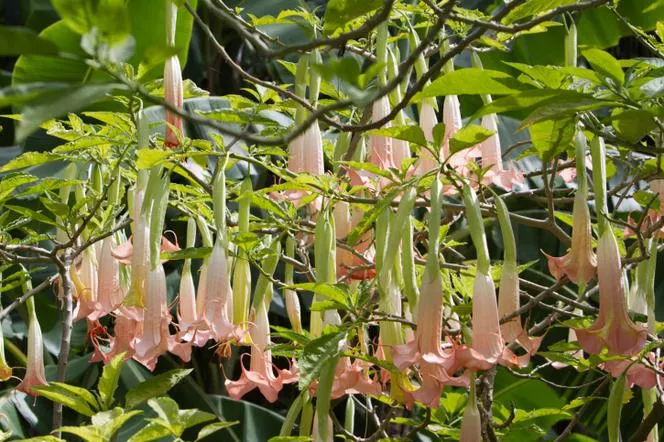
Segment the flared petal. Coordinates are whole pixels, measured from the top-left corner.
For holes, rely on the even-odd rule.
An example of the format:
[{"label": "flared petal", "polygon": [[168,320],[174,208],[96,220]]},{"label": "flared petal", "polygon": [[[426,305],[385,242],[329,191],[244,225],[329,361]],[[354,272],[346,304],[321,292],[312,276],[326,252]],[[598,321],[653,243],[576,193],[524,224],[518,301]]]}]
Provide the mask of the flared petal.
[{"label": "flared petal", "polygon": [[18,390],[34,396],[38,394],[32,389],[35,387],[48,385],[45,375],[45,369],[43,355],[43,338],[40,326],[38,321],[36,315],[31,315],[28,328],[28,349],[26,373],[21,383],[15,388]]}]

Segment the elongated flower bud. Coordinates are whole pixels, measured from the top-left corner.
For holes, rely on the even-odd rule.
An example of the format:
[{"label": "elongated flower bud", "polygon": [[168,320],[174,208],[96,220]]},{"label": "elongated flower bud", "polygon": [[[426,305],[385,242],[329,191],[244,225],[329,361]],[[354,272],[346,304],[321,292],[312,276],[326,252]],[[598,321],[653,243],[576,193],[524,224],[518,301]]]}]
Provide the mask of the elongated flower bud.
[{"label": "elongated flower bud", "polygon": [[[287,313],[291,326],[296,333],[302,333],[301,314],[301,309],[299,299],[296,291],[285,288],[283,291],[283,295]],[[284,273],[284,283],[287,285],[293,285],[293,265],[289,263],[286,263]],[[294,258],[295,239],[289,236],[286,240],[286,256],[290,258]]]},{"label": "elongated flower bud", "polygon": [[477,401],[475,391],[475,377],[473,373],[471,377],[470,386],[471,384],[470,392],[463,416],[460,437],[460,442],[480,442],[482,438],[481,417],[477,405]]},{"label": "elongated flower bud", "polygon": [[[174,55],[166,60],[164,68],[164,99],[166,103],[179,110],[183,110],[183,85],[181,69],[178,55]],[[168,148],[173,148],[179,146],[178,133],[182,134],[183,128],[183,121],[181,116],[166,108],[166,124],[164,143]]]}]

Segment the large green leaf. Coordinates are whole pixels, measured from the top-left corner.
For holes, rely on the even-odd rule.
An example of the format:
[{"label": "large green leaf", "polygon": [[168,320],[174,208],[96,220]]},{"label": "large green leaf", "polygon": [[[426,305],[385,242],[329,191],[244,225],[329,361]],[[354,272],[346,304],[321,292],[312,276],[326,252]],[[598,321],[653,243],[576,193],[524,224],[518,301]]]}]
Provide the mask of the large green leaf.
[{"label": "large green leaf", "polygon": [[346,336],[346,331],[336,331],[338,332],[327,333],[313,340],[305,345],[302,357],[298,362],[300,371],[299,385],[301,389],[307,388],[312,381],[317,378],[326,363],[339,355],[341,350],[339,345]]},{"label": "large green leaf", "polygon": [[0,26],[0,56],[27,54],[36,54],[47,55],[57,53],[57,46],[52,42],[39,36],[28,28],[20,27]]},{"label": "large green leaf", "polygon": [[98,389],[103,409],[109,409],[113,403],[114,399],[114,394],[118,386],[121,371],[124,361],[124,353],[117,355],[108,362],[104,367],[98,385]]},{"label": "large green leaf", "polygon": [[150,399],[161,395],[165,393],[191,373],[194,369],[175,369],[158,375],[148,379],[135,387],[128,392],[126,396],[126,408],[132,408]]},{"label": "large green leaf", "polygon": [[[279,435],[279,432],[284,419],[283,417],[271,410],[245,401],[236,401],[224,396],[213,395],[209,396],[212,401],[217,412],[222,414],[229,421],[238,421],[239,424],[227,429],[227,431],[234,431],[240,440],[245,441],[267,441],[271,437]],[[227,440],[225,434],[223,439],[219,434],[214,434],[205,440],[209,441],[222,440]]]},{"label": "large green leaf", "polygon": [[352,0],[330,0],[327,4],[324,17],[324,31],[328,34],[334,33],[337,29],[342,28],[349,22],[357,18],[378,8],[383,4],[383,0],[366,0],[362,1]]},{"label": "large green leaf", "polygon": [[74,410],[79,413],[88,416],[94,415],[91,400],[96,402],[90,392],[82,388],[54,382],[47,386],[33,387],[40,395]]},{"label": "large green leaf", "polygon": [[423,89],[419,96],[424,97],[434,97],[450,95],[462,95],[466,94],[477,95],[484,94],[507,95],[514,94],[529,87],[504,72],[475,68],[468,68],[451,72],[437,79]]}]

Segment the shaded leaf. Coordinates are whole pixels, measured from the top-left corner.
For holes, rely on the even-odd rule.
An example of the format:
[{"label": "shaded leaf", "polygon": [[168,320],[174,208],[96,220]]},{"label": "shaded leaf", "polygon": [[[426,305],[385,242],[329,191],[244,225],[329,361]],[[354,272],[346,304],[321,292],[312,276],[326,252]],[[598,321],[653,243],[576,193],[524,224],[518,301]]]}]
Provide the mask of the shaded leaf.
[{"label": "shaded leaf", "polygon": [[175,369],[153,377],[138,385],[129,391],[126,396],[126,408],[132,408],[154,397],[159,396],[165,393],[191,373],[194,369]]}]

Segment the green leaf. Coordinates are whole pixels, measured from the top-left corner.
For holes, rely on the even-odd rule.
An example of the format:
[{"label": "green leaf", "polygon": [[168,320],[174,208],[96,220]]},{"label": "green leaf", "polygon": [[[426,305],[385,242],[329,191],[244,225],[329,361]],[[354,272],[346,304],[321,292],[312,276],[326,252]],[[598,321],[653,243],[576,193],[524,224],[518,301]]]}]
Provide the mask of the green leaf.
[{"label": "green leaf", "polygon": [[121,370],[124,363],[124,359],[125,353],[121,353],[112,358],[104,367],[97,388],[101,399],[102,409],[109,409],[114,401],[114,394],[118,386]]},{"label": "green leaf", "polygon": [[114,89],[121,89],[125,87],[115,84],[105,84],[95,85],[89,84],[87,85],[73,86],[56,94],[47,96],[32,102],[23,109],[21,121],[17,129],[16,137],[17,141],[21,142],[44,122],[50,119],[58,117],[70,112],[76,112],[99,100]]},{"label": "green leaf", "polygon": [[482,126],[474,124],[470,124],[465,126],[454,135],[450,140],[449,145],[451,154],[455,153],[467,148],[475,146],[495,134],[496,133]]},{"label": "green leaf", "polygon": [[344,286],[339,284],[317,283],[301,283],[299,284],[295,284],[291,286],[293,289],[298,290],[310,291],[314,293],[319,294],[338,305],[340,308],[348,309],[348,300],[349,296],[347,288]]},{"label": "green leaf", "polygon": [[73,434],[88,442],[97,442],[105,440],[102,436],[100,429],[93,426],[64,426],[58,429],[64,433]]},{"label": "green leaf", "polygon": [[91,419],[93,425],[100,430],[106,440],[110,440],[121,427],[133,417],[143,413],[143,410],[136,410],[125,413],[123,409],[119,407],[115,407],[114,409],[97,413]]},{"label": "green leaf", "polygon": [[664,77],[659,77],[651,80],[641,86],[640,89],[647,97],[653,98],[661,96],[664,92]]},{"label": "green leaf", "polygon": [[341,342],[346,338],[346,331],[337,331],[339,332],[328,333],[323,335],[318,338],[311,341],[304,347],[302,358],[298,361],[300,372],[299,385],[300,389],[304,389],[308,387],[314,379],[318,377],[326,362],[335,358],[341,353]]},{"label": "green leaf", "polygon": [[324,17],[324,32],[329,35],[340,28],[342,28],[349,22],[357,18],[378,8],[383,4],[383,0],[366,0],[362,1],[350,0],[330,0],[327,4]]},{"label": "green leaf", "polygon": [[653,115],[645,111],[636,109],[620,110],[616,109],[611,116],[612,125],[620,137],[629,143],[636,143],[642,139],[652,130],[656,128],[656,124],[654,120]]},{"label": "green leaf", "polygon": [[0,172],[4,172],[31,167],[51,162],[57,161],[63,158],[62,156],[48,152],[27,152],[10,161],[0,168]]},{"label": "green leaf", "polygon": [[533,124],[529,128],[534,147],[538,152],[540,157],[547,160],[568,149],[571,145],[573,140],[575,129],[573,118],[565,118],[557,120],[546,120]]},{"label": "green leaf", "polygon": [[27,27],[0,26],[0,56],[7,56],[25,54],[31,54],[50,55],[57,54],[58,48],[54,43],[39,36]]},{"label": "green leaf", "polygon": [[417,125],[406,125],[404,126],[395,126],[372,130],[367,133],[370,135],[377,135],[402,140],[422,146],[427,146],[427,141],[421,128]]},{"label": "green leaf", "polygon": [[161,163],[174,153],[169,150],[160,149],[152,148],[144,148],[136,151],[137,158],[136,165],[139,170],[144,170],[149,169],[156,165]]},{"label": "green leaf", "polygon": [[510,95],[529,88],[528,86],[520,82],[508,74],[500,71],[479,69],[480,68],[467,68],[451,72],[439,78],[424,88],[418,96],[422,98],[443,96],[450,95],[478,95],[482,94],[501,95]]},{"label": "green leaf", "polygon": [[137,432],[130,437],[126,442],[148,442],[158,440],[171,435],[169,429],[160,424],[152,422],[144,426]]},{"label": "green leaf", "polygon": [[195,259],[202,259],[206,258],[210,255],[212,251],[212,247],[194,247],[182,249],[171,253],[161,253],[161,260],[172,260]]},{"label": "green leaf", "polygon": [[496,114],[538,107],[546,107],[550,105],[563,104],[570,103],[570,108],[578,104],[583,105],[594,102],[603,104],[604,102],[596,99],[591,96],[574,91],[570,91],[553,89],[534,89],[522,91],[512,95],[496,99],[480,108],[472,117],[473,119],[489,114],[496,113]]},{"label": "green leaf", "polygon": [[[160,418],[172,425],[175,425],[179,423],[179,407],[177,403],[172,399],[168,397],[160,397],[148,400],[148,404],[155,412]],[[177,433],[176,436],[180,436]]]},{"label": "green leaf", "polygon": [[138,385],[128,392],[126,396],[126,408],[132,408],[154,397],[160,396],[165,393],[191,373],[194,369],[175,369],[153,377]]},{"label": "green leaf", "polygon": [[212,434],[223,429],[230,427],[239,423],[239,422],[236,421],[232,422],[218,422],[207,425],[200,430],[197,437],[196,441],[199,441]]},{"label": "green leaf", "polygon": [[69,385],[63,383],[53,382],[47,386],[33,387],[39,394],[39,395],[68,407],[86,416],[93,416],[95,413],[91,407],[97,408],[96,399],[89,391],[82,388]]},{"label": "green leaf", "polygon": [[624,84],[624,73],[620,64],[614,57],[607,52],[597,49],[592,48],[582,51],[583,56],[584,56],[593,68],[596,71],[606,77],[610,78],[620,85]]},{"label": "green leaf", "polygon": [[511,23],[526,18],[536,16],[556,8],[557,7],[576,3],[576,0],[531,0],[522,4],[509,13],[505,20],[506,22]]}]

